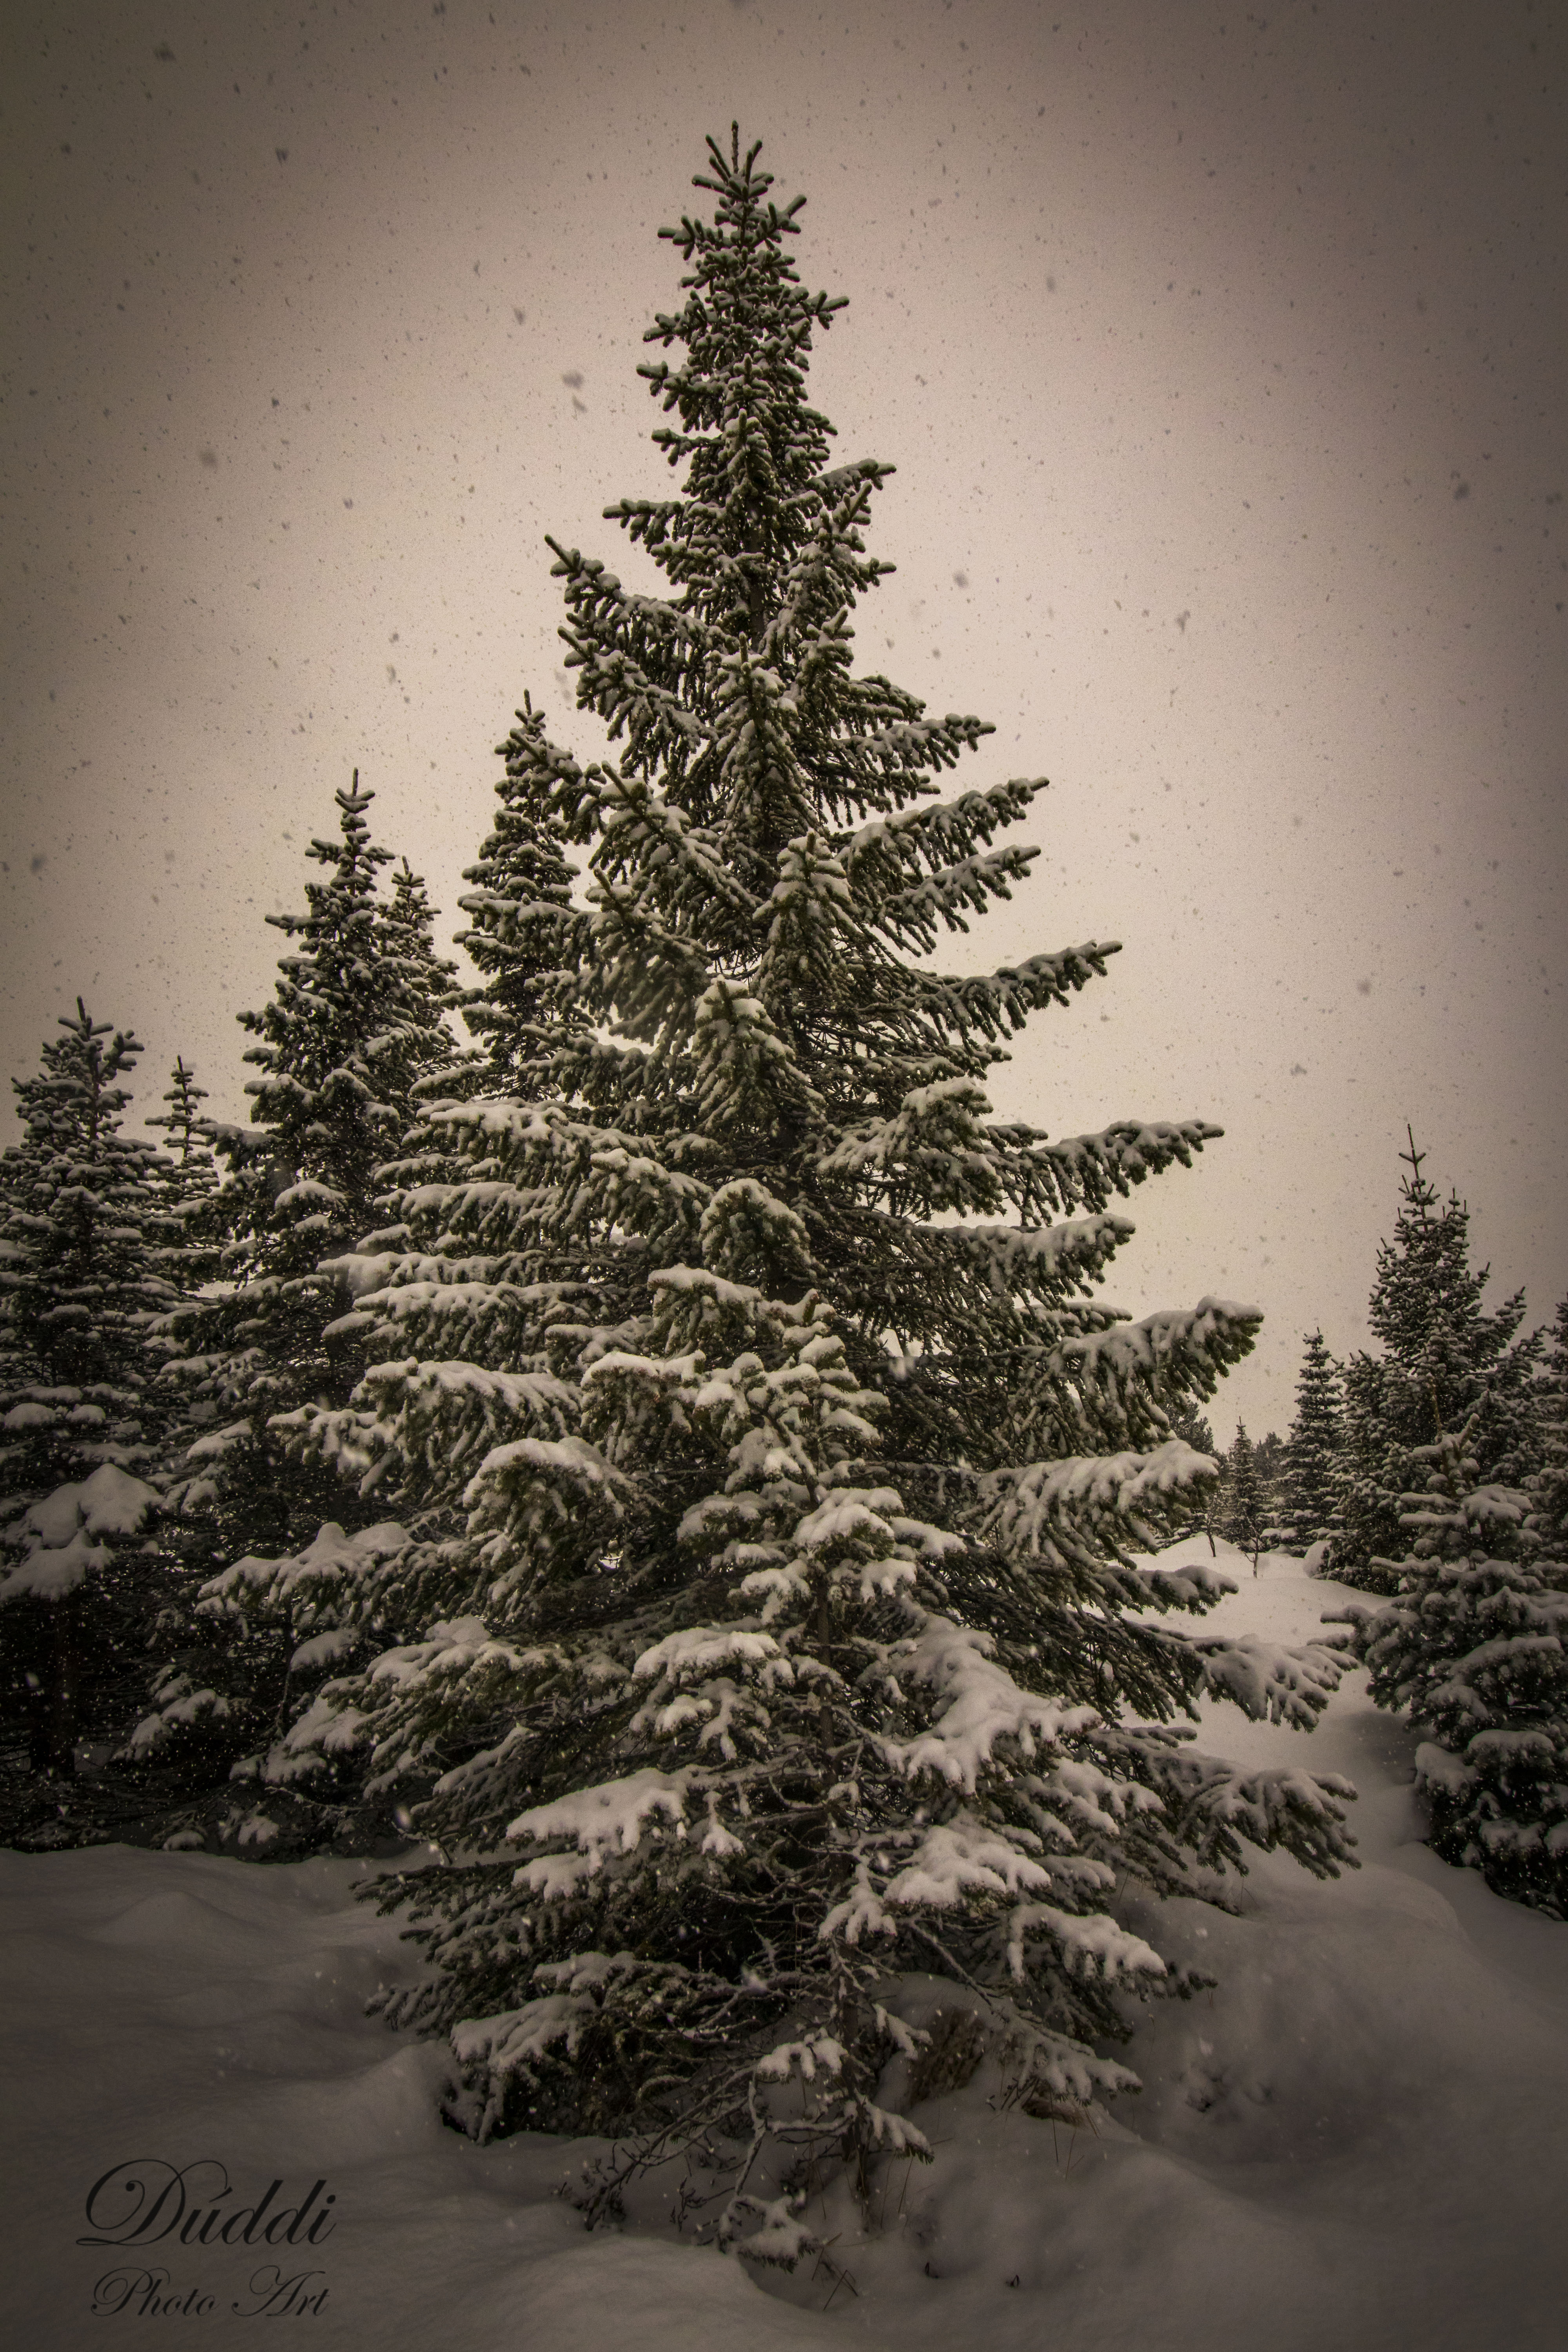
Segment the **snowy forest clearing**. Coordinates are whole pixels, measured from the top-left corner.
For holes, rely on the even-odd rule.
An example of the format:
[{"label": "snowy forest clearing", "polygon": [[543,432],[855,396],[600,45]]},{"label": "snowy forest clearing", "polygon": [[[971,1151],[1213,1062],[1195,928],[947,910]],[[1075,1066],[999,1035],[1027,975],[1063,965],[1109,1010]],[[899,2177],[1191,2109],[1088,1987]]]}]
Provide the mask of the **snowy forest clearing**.
[{"label": "snowy forest clearing", "polygon": [[[832,2210],[810,2216],[849,2280],[804,2263],[760,2293],[742,2262],[674,2243],[661,2216],[668,2179],[633,2188],[624,2231],[589,2235],[554,2189],[595,2146],[528,2134],[478,2147],[437,2120],[445,2045],[391,2036],[362,2007],[395,1958],[395,1927],[349,1898],[359,1865],[327,1860],[273,1866],[112,1847],[53,1855],[0,1854],[6,1917],[5,2000],[15,2340],[50,2352],[87,2336],[99,2281],[158,2270],[214,2333],[290,2290],[317,2337],[395,2352],[510,2347],[803,2347],[842,2335],[874,2344],[1029,2346],[1091,2331],[1097,2345],[1362,2352],[1561,2344],[1560,2186],[1568,2173],[1568,1942],[1559,1923],[1492,1895],[1477,1872],[1446,1867],[1422,1843],[1410,1789],[1415,1735],[1369,1703],[1363,1673],[1349,1674],[1312,1735],[1239,1721],[1231,1708],[1215,1732],[1237,1760],[1346,1773],[1363,1868],[1321,1884],[1283,1856],[1253,1856],[1237,1916],[1185,1900],[1121,1914],[1173,1957],[1215,1974],[1216,1990],[1147,2010],[1126,2055],[1146,2086],[1086,2131],[986,2107],[986,2074],[915,2110],[937,2153],[931,2168],[884,2159],[869,2240],[841,2183]],[[92,2184],[133,2158],[154,2193],[162,2167],[224,2166],[235,2213],[280,2179],[272,2211],[334,2198],[330,2232],[258,2252],[236,2245],[80,2246]],[[1314,1637],[1343,1592],[1280,1554],[1250,1561],[1222,1543],[1219,1564],[1239,1585],[1207,1623],[1295,1644]],[[145,2290],[122,2288],[115,2339],[168,2338],[167,2311],[138,2317]],[[1162,1566],[1209,1558],[1201,1535],[1164,1554]],[[214,2171],[189,2178],[193,2207],[217,2193]]]}]

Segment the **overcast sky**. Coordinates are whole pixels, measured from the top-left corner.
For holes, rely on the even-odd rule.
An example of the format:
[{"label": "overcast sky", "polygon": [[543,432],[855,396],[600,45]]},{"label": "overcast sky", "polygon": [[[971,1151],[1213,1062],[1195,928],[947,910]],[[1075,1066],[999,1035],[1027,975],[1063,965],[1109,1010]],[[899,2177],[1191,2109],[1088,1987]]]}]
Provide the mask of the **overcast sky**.
[{"label": "overcast sky", "polygon": [[899,571],[858,613],[860,664],[997,730],[958,781],[1045,773],[1035,878],[950,959],[972,970],[1094,937],[1124,942],[1108,980],[1034,1023],[994,1090],[998,1110],[1069,1135],[1125,1117],[1209,1116],[1226,1139],[1140,1193],[1109,1295],[1138,1315],[1216,1292],[1266,1309],[1264,1339],[1215,1402],[1216,1428],[1288,1426],[1302,1333],[1320,1322],[1336,1352],[1362,1344],[1377,1238],[1392,1227],[1407,1119],[1437,1181],[1468,1199],[1479,1255],[1545,1319],[1568,1286],[1568,1092],[1563,1076],[1568,660],[1568,84],[1563,11],[1521,0],[1295,0],[1261,9],[1142,0],[1070,6],[897,0],[826,9],[771,0],[626,0],[574,11],[501,0],[300,0],[289,9],[91,0],[6,13],[0,75],[4,204],[4,732],[0,746],[0,1047],[19,1076],[75,996],[143,1038],[142,1109],[182,1049],[226,1116],[243,1108],[238,1010],[265,1002],[283,941],[263,916],[303,904],[304,849],[357,764],[378,835],[427,875],[444,936],[491,810],[497,744],[526,688],[584,759],[604,738],[571,708],[545,531],[644,578],[603,506],[668,486],[637,364],[652,312],[678,307],[679,262],[656,231],[689,207],[708,131],[760,138],[781,199],[805,193],[801,276],[850,299],[815,358],[811,396],[837,424],[840,452],[892,462],[869,545]]}]

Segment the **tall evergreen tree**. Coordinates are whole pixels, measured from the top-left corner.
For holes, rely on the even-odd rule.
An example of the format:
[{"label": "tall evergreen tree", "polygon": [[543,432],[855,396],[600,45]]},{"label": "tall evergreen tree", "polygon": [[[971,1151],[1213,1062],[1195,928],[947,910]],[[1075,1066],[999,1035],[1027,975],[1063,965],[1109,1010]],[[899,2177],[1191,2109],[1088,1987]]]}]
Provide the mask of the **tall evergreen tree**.
[{"label": "tall evergreen tree", "polygon": [[1415,1454],[1475,1418],[1469,1444],[1483,1481],[1518,1484],[1533,1460],[1532,1379],[1540,1345],[1535,1335],[1518,1337],[1524,1315],[1524,1293],[1516,1293],[1489,1316],[1480,1300],[1490,1269],[1469,1266],[1468,1212],[1456,1195],[1444,1203],[1422,1172],[1413,1137],[1394,1239],[1380,1245],[1368,1318],[1383,1354],[1358,1353],[1350,1360],[1344,1376],[1342,1528],[1332,1541],[1332,1572],[1367,1590],[1393,1591],[1405,1547],[1402,1523],[1403,1497],[1416,1483]]},{"label": "tall evergreen tree", "polygon": [[[331,1474],[290,1454],[279,1424],[301,1408],[342,1405],[363,1366],[353,1346],[353,1276],[358,1246],[384,1212],[379,1171],[416,1118],[416,1087],[425,1072],[452,1061],[455,1043],[441,1016],[452,995],[454,969],[431,948],[432,919],[421,880],[404,862],[388,897],[377,886],[392,853],[372,842],[357,772],[351,790],[337,793],[340,838],[313,840],[308,853],[323,877],[307,884],[305,913],[268,917],[291,941],[270,1003],[239,1018],[252,1036],[251,1126],[204,1126],[230,1172],[213,1206],[222,1214],[224,1281],[171,1319],[182,1349],[167,1377],[184,1382],[193,1415],[205,1421],[172,1492],[192,1577],[133,1748],[145,1763],[184,1759],[191,1784],[201,1788],[248,1745],[255,1771],[297,1694],[353,1644],[292,1578],[273,1576],[274,1564],[341,1514],[362,1534],[366,1518]],[[226,1561],[254,1605],[242,1611],[221,1592],[201,1591]]]},{"label": "tall evergreen tree", "polygon": [[175,1302],[178,1227],[168,1213],[172,1171],[153,1147],[122,1132],[131,1093],[123,1082],[142,1049],[132,1034],[92,1020],[79,998],[75,1016],[62,1016],[64,1035],[45,1045],[38,1075],[15,1083],[25,1136],[0,1161],[0,1637],[7,1658],[7,1700],[25,1711],[28,1768],[61,1781],[75,1778],[78,1743],[113,1737],[133,1704],[141,1659],[158,1603],[147,1532],[158,1507],[159,1418],[148,1332]]},{"label": "tall evergreen tree", "polygon": [[[1287,1549],[1300,1558],[1331,1543],[1338,1507],[1342,1432],[1341,1369],[1329,1351],[1320,1329],[1305,1336],[1303,1360],[1296,1388],[1296,1412],[1287,1443],[1279,1506]],[[1324,1550],[1314,1554],[1320,1565],[1328,1556]]]},{"label": "tall evergreen tree", "polygon": [[[787,2263],[810,2242],[795,2191],[812,2149],[862,2168],[921,2136],[878,2101],[883,2062],[917,2045],[889,1986],[902,1969],[938,1969],[978,1995],[1016,2089],[1043,2102],[1087,2099],[1131,2080],[1090,2044],[1120,2031],[1112,1992],[1180,1981],[1107,1907],[1119,1875],[1200,1895],[1248,1837],[1331,1872],[1345,1858],[1342,1781],[1231,1770],[1171,1721],[1206,1690],[1309,1724],[1333,1679],[1332,1661],[1171,1628],[1226,1588],[1209,1570],[1140,1567],[1214,1469],[1171,1429],[1252,1343],[1257,1313],[1216,1299],[1129,1324],[1091,1286],[1131,1228],[1109,1204],[1218,1133],[1203,1121],[1121,1125],[1062,1141],[992,1115],[984,1085],[1017,1028],[1102,974],[1113,944],[1089,941],[990,974],[933,971],[923,957],[1027,874],[1032,850],[993,845],[1042,789],[1019,779],[942,800],[936,781],[991,730],[851,667],[851,611],[889,569],[863,553],[879,461],[830,462],[828,424],[804,399],[808,350],[842,305],[800,286],[786,247],[798,225],[735,135],[700,178],[715,213],[667,232],[688,268],[685,305],[648,331],[675,358],[645,366],[679,494],[607,509],[666,577],[668,597],[630,592],[602,562],[553,541],[579,696],[625,751],[582,769],[527,709],[508,744],[504,810],[468,902],[492,989],[479,1024],[507,1092],[431,1104],[426,1126],[463,1164],[435,1184],[420,1166],[359,1312],[374,1362],[351,1409],[300,1412],[299,1441],[402,1515],[410,1541],[377,1569],[344,1568],[336,1607],[423,1616],[420,1636],[326,1689],[279,1746],[302,1762],[368,1738],[386,1789],[435,1787],[416,1816],[454,1859],[385,1885],[413,1909],[432,1965],[388,2012],[453,2034],[478,2131],[528,2122],[646,2130],[627,2161],[687,2144],[721,2188],[719,2240]],[[571,850],[593,877],[586,910],[572,907]]]}]

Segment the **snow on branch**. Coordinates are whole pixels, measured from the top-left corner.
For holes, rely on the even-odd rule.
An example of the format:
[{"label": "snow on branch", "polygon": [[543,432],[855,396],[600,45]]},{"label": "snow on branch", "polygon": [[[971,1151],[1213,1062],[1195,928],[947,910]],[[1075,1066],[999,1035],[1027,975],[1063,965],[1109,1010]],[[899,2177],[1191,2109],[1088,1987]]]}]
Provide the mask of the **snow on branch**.
[{"label": "snow on branch", "polygon": [[1064,1210],[1079,1204],[1092,1210],[1102,1207],[1113,1192],[1126,1198],[1133,1186],[1175,1162],[1187,1167],[1207,1141],[1222,1138],[1222,1128],[1200,1118],[1173,1122],[1120,1121],[1099,1132],[1037,1143],[1026,1130],[1018,1130],[1019,1142],[1028,1141],[1031,1158],[1048,1171],[1058,1203]]},{"label": "snow on branch", "polygon": [[1306,1868],[1319,1877],[1337,1876],[1342,1866],[1355,1866],[1354,1841],[1343,1828],[1345,1805],[1357,1796],[1353,1784],[1338,1774],[1312,1775],[1293,1767],[1248,1773],[1185,1748],[1168,1752],[1158,1767],[1167,1791],[1167,1810],[1200,1867],[1241,1867],[1240,1839],[1268,1852],[1282,1844]]},{"label": "snow on branch", "polygon": [[963,1809],[945,1821],[926,1827],[911,1857],[889,1878],[884,1890],[885,1903],[902,1908],[953,1909],[966,1905],[975,1894],[1005,1895],[1044,1890],[1052,1885],[1051,1874],[1009,1838]]},{"label": "snow on branch", "polygon": [[819,2072],[832,2079],[841,2075],[848,2056],[842,2043],[830,2034],[820,2033],[805,2040],[782,2043],[759,2060],[753,2070],[759,2082],[784,2082],[795,2074],[805,2084],[815,2081]]},{"label": "snow on branch", "polygon": [[1310,1731],[1346,1671],[1345,1656],[1322,1643],[1310,1643],[1299,1648],[1279,1645],[1256,1635],[1188,1634],[1173,1629],[1164,1636],[1199,1657],[1207,1691],[1238,1705],[1249,1717]]},{"label": "snow on branch", "polygon": [[877,894],[922,873],[933,873],[991,841],[997,831],[1019,820],[1045,784],[1045,780],[1017,778],[987,789],[969,792],[951,801],[927,801],[860,826],[844,844],[844,863],[858,890]]},{"label": "snow on branch", "polygon": [[661,1819],[684,1836],[689,1774],[671,1775],[645,1767],[623,1779],[584,1789],[521,1813],[506,1827],[508,1841],[542,1843],[554,1838],[571,1842],[565,1850],[547,1853],[519,1866],[513,1884],[546,1902],[563,1899],[601,1871],[608,1856],[633,1853]]},{"label": "snow on branch", "polygon": [[1153,1387],[1158,1393],[1169,1387],[1185,1394],[1209,1395],[1220,1372],[1249,1353],[1263,1318],[1261,1309],[1207,1296],[1194,1308],[1163,1310],[1136,1322],[1120,1323],[1104,1331],[1066,1339],[1052,1353],[1047,1370],[1110,1401],[1121,1401]]},{"label": "snow on branch", "polygon": [[1157,1540],[1158,1530],[1145,1513],[1218,1475],[1215,1462],[1180,1438],[1171,1438],[1152,1451],[1068,1457],[990,1474],[980,1482],[984,1534],[999,1544],[1062,1566],[1069,1555],[1075,1558],[1084,1535],[1099,1530],[1147,1544]]},{"label": "snow on branch", "polygon": [[922,995],[936,1002],[961,1030],[973,1029],[989,1037],[1024,1028],[1030,1013],[1052,1004],[1067,1004],[1072,992],[1083,987],[1092,976],[1104,977],[1108,958],[1120,950],[1120,941],[1087,942],[1071,949],[1036,955],[1016,967],[1005,967],[988,976],[963,977],[921,975]]},{"label": "snow on branch", "polygon": [[324,1522],[312,1540],[299,1552],[276,1559],[246,1556],[201,1585],[197,1607],[202,1613],[219,1617],[287,1611],[300,1598],[341,1598],[405,1550],[413,1540],[406,1529],[389,1520],[348,1536],[339,1522]]},{"label": "snow on branch", "polygon": [[1100,1720],[1093,1707],[1064,1705],[1023,1689],[994,1656],[991,1636],[931,1613],[916,1637],[894,1646],[891,1655],[900,1679],[925,1685],[934,1693],[940,1709],[930,1728],[908,1739],[883,1738],[878,1743],[891,1768],[910,1778],[926,1771],[972,1794],[1001,1740],[1015,1741],[1025,1759],[1052,1748],[1059,1739],[1091,1727]]},{"label": "snow on branch", "polygon": [[80,1482],[66,1482],[29,1507],[22,1520],[23,1549],[21,1559],[0,1582],[0,1603],[27,1595],[48,1601],[62,1600],[113,1558],[113,1538],[136,1536],[161,1504],[156,1489],[111,1463],[104,1462]]},{"label": "snow on branch", "polygon": [[1057,1298],[1076,1287],[1088,1296],[1114,1253],[1135,1232],[1131,1221],[1118,1215],[1102,1213],[1032,1229],[1002,1224],[939,1229],[945,1252],[971,1259],[997,1299],[1024,1295]]},{"label": "snow on branch", "polygon": [[1193,1561],[1170,1569],[1138,1570],[1139,1583],[1149,1595],[1151,1605],[1162,1609],[1183,1608],[1198,1613],[1238,1589],[1236,1581],[1207,1563]]},{"label": "snow on branch", "polygon": [[1070,1914],[1037,1901],[1018,1905],[1009,1916],[1006,1949],[1008,1968],[1016,1982],[1024,1983],[1028,1976],[1028,1947],[1047,1938],[1057,1948],[1068,1972],[1109,1983],[1165,1977],[1166,1962],[1142,1939],[1122,1927],[1107,1913]]}]

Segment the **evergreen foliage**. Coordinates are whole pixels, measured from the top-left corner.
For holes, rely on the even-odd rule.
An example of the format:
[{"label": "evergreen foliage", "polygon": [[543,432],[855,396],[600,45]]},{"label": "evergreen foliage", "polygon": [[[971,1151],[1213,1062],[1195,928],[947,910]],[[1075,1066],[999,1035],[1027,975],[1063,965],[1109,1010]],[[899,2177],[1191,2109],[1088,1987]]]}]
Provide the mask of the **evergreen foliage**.
[{"label": "evergreen foliage", "polygon": [[1424,1176],[1413,1138],[1394,1239],[1380,1245],[1368,1319],[1384,1352],[1354,1354],[1344,1371],[1342,1525],[1332,1542],[1333,1574],[1371,1591],[1393,1591],[1405,1543],[1402,1528],[1403,1496],[1418,1483],[1413,1465],[1423,1450],[1473,1420],[1469,1446],[1483,1483],[1518,1484],[1533,1460],[1532,1379],[1540,1345],[1534,1335],[1517,1337],[1524,1316],[1524,1293],[1517,1292],[1490,1315],[1482,1312],[1481,1295],[1490,1269],[1469,1267],[1468,1212],[1455,1195],[1445,1203]]},{"label": "evergreen foliage", "polygon": [[1330,1353],[1320,1329],[1305,1336],[1302,1364],[1296,1389],[1296,1412],[1287,1444],[1279,1501],[1285,1548],[1297,1557],[1306,1556],[1314,1547],[1332,1544],[1339,1503],[1342,1432],[1341,1369]]},{"label": "evergreen foliage", "polygon": [[[278,1746],[303,1764],[368,1741],[380,1789],[427,1796],[416,1817],[450,1859],[383,1885],[419,1922],[428,1966],[387,2013],[450,2034],[466,2084],[450,2111],[479,2133],[522,2125],[636,2132],[626,2165],[684,2145],[721,2206],[712,2228],[757,2261],[792,2263],[811,2242],[796,2190],[813,2150],[860,2167],[924,2142],[878,2095],[885,2063],[917,2047],[897,2011],[900,1971],[935,1968],[975,1993],[1019,2096],[1079,2103],[1132,2080],[1093,2045],[1123,2031],[1116,1997],[1184,1983],[1112,1913],[1118,1879],[1203,1895],[1249,1839],[1331,1873],[1346,1857],[1342,1781],[1237,1770],[1196,1753],[1177,1718],[1205,1691],[1310,1725],[1335,1675],[1332,1658],[1173,1629],[1226,1588],[1211,1571],[1142,1566],[1214,1473],[1171,1427],[1253,1343],[1257,1312],[1216,1299],[1130,1324],[1092,1286],[1132,1227],[1110,1204],[1219,1132],[1199,1119],[1058,1139],[992,1114],[984,1083],[1023,1024],[1101,976],[1114,944],[1090,940],[988,974],[933,971],[927,953],[1011,891],[1035,853],[997,843],[1042,790],[1024,778],[941,799],[937,781],[991,730],[851,667],[851,611],[886,573],[862,540],[886,465],[830,462],[829,425],[804,399],[808,350],[842,305],[802,289],[786,249],[797,224],[736,136],[698,180],[716,208],[666,233],[687,266],[685,306],[648,331],[674,357],[645,365],[679,494],[608,508],[671,592],[634,592],[597,560],[552,541],[580,707],[603,718],[622,755],[581,768],[527,706],[507,746],[502,809],[464,900],[487,989],[468,1012],[502,1088],[435,1098],[394,1184],[397,1215],[360,1259],[355,1339],[371,1361],[353,1402],[300,1408],[294,1443],[403,1523],[380,1560],[298,1561],[342,1622],[417,1623],[418,1633],[326,1687]],[[593,2211],[614,2206],[615,2166],[583,2191]],[[573,905],[573,852],[587,859],[587,905]]]},{"label": "evergreen foliage", "polygon": [[38,1075],[15,1083],[25,1135],[0,1162],[0,1633],[5,1652],[7,1713],[25,1715],[27,1769],[58,1780],[75,1779],[78,1745],[112,1738],[124,1725],[159,1597],[148,1531],[157,1513],[160,1424],[149,1332],[178,1298],[179,1227],[169,1208],[174,1172],[152,1146],[123,1134],[128,1076],[142,1049],[132,1034],[92,1020],[79,998],[75,1016],[62,1016],[64,1034],[45,1045]]},{"label": "evergreen foliage", "polygon": [[1223,1457],[1208,1418],[1197,1411],[1189,1409],[1171,1415],[1171,1433],[1183,1440],[1196,1452],[1205,1454],[1218,1463]]},{"label": "evergreen foliage", "polygon": [[[573,1007],[578,963],[588,940],[586,914],[572,903],[575,873],[559,830],[547,816],[548,782],[560,757],[543,736],[543,719],[526,695],[514,734],[500,751],[508,766],[495,790],[501,804],[476,862],[463,875],[472,887],[458,900],[470,923],[457,938],[484,978],[460,999],[465,1021],[481,1050],[479,1060],[448,1092],[518,1093],[523,1099],[584,1087],[591,1074],[593,1034]],[[556,1071],[556,1055],[572,1047],[572,1063]]]},{"label": "evergreen foliage", "polygon": [[307,884],[305,913],[268,917],[290,940],[271,1002],[239,1019],[252,1037],[249,1128],[191,1119],[184,1097],[170,1114],[176,1137],[214,1143],[229,1173],[216,1196],[193,1195],[193,1211],[222,1232],[221,1280],[171,1318],[165,1335],[175,1348],[165,1378],[182,1388],[195,1433],[170,1495],[184,1570],[183,1601],[166,1629],[164,1654],[132,1750],[203,1789],[234,1767],[255,1775],[303,1690],[352,1650],[354,1638],[316,1605],[308,1579],[273,1574],[278,1559],[344,1516],[363,1536],[364,1519],[331,1474],[292,1456],[277,1424],[294,1411],[343,1403],[363,1366],[353,1345],[355,1245],[375,1224],[383,1206],[378,1170],[415,1122],[420,1076],[452,1061],[456,1047],[441,1016],[453,993],[453,967],[434,952],[425,886],[404,861],[388,896],[377,885],[392,854],[372,841],[356,771],[352,790],[336,793],[341,837],[313,841],[308,853],[323,876]]},{"label": "evergreen foliage", "polygon": [[[170,1237],[163,1260],[184,1299],[195,1296],[220,1275],[223,1210],[216,1198],[220,1178],[206,1121],[199,1107],[208,1097],[180,1055],[162,1099],[168,1108],[144,1120],[147,1127],[163,1130],[167,1139],[162,1171]],[[165,1360],[180,1351],[165,1322],[154,1329],[153,1345]]]},{"label": "evergreen foliage", "polygon": [[1568,1559],[1568,1299],[1560,1302],[1546,1338],[1544,1360],[1535,1380],[1533,1399],[1537,1454],[1535,1473],[1527,1482],[1531,1496],[1533,1522],[1551,1558]]},{"label": "evergreen foliage", "polygon": [[1432,1847],[1445,1861],[1479,1867],[1496,1892],[1568,1918],[1568,1549],[1550,1514],[1532,1509],[1530,1493],[1494,1483],[1480,1484],[1478,1444],[1487,1416],[1484,1400],[1462,1425],[1412,1455],[1421,1483],[1401,1499],[1411,1550],[1399,1567],[1397,1595],[1380,1610],[1352,1602],[1343,1613],[1378,1705],[1405,1710],[1431,1736],[1416,1751],[1416,1783],[1428,1810]]},{"label": "evergreen foliage", "polygon": [[1264,1492],[1254,1451],[1244,1424],[1238,1422],[1236,1435],[1226,1462],[1227,1509],[1224,1531],[1229,1540],[1252,1554],[1255,1574],[1263,1540],[1267,1516]]},{"label": "evergreen foliage", "polygon": [[1228,1507],[1227,1456],[1218,1444],[1208,1418],[1191,1407],[1171,1414],[1171,1433],[1197,1453],[1209,1458],[1216,1473],[1211,1479],[1194,1487],[1188,1522],[1173,1527],[1170,1540],[1180,1540],[1194,1525],[1206,1536],[1212,1556],[1217,1557],[1216,1537],[1221,1533]]}]

